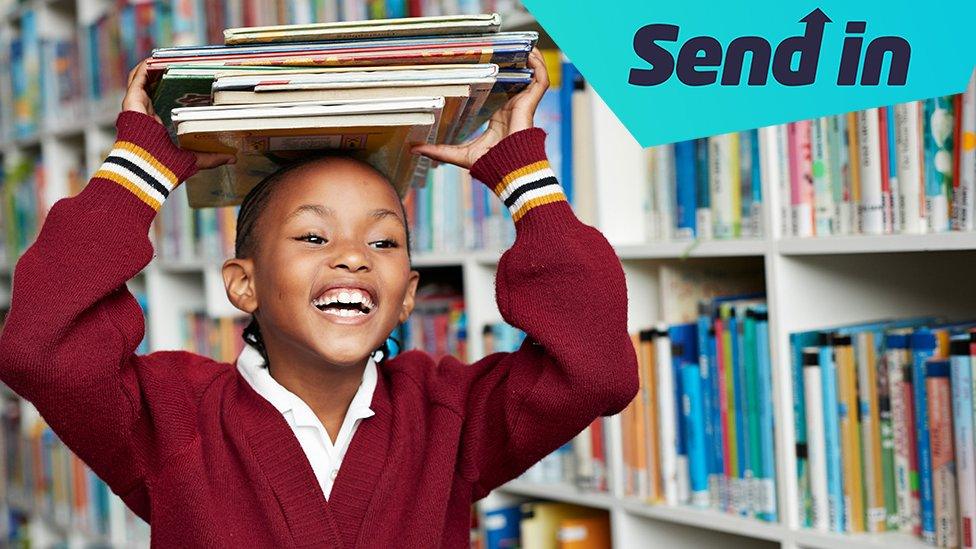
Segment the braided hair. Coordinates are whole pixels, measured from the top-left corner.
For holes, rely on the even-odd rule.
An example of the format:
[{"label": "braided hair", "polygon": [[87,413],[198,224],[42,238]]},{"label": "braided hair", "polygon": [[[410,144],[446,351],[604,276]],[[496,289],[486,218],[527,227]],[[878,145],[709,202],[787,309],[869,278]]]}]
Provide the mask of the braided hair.
[{"label": "braided hair", "polygon": [[[257,228],[260,217],[270,202],[274,190],[285,177],[299,169],[320,161],[326,161],[331,158],[348,157],[328,151],[324,151],[316,155],[309,156],[283,166],[257,183],[244,197],[239,210],[236,227],[235,250],[235,258],[241,259],[253,256],[257,249],[259,232]],[[243,331],[242,337],[245,342],[255,348],[264,359],[266,368],[270,362],[256,316],[252,313],[250,321]],[[406,222],[407,216],[402,200],[398,200],[403,216],[408,258],[411,257],[411,244],[409,226]],[[391,352],[387,341],[375,353],[381,353],[377,362],[384,362],[389,356]]]}]

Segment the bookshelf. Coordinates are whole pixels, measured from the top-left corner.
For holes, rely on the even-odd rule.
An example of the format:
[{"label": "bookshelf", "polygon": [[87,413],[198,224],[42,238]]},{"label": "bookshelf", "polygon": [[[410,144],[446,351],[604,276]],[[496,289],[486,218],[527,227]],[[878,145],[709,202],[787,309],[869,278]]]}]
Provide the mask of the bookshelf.
[{"label": "bookshelf", "polygon": [[[567,485],[513,481],[491,494],[485,505],[536,498],[573,503],[609,511],[614,547],[623,549],[659,544],[677,548],[716,545],[735,547],[780,547],[784,549],[861,548],[922,549],[923,541],[904,534],[844,535],[815,532],[799,527],[795,469],[791,366],[789,359],[789,334],[795,331],[887,316],[899,317],[915,314],[964,314],[976,308],[976,289],[965,276],[976,267],[976,233],[958,233],[800,238],[780,234],[779,203],[788,200],[775,185],[762,181],[764,236],[729,240],[675,240],[648,242],[627,216],[616,217],[606,204],[622,204],[640,195],[639,175],[627,169],[636,159],[633,147],[618,147],[614,139],[593,139],[590,143],[597,161],[613,166],[575,175],[578,181],[589,179],[598,191],[614,186],[623,188],[585,218],[608,233],[623,264],[629,291],[629,327],[633,332],[662,320],[660,312],[662,290],[660,267],[680,265],[698,271],[729,264],[752,264],[761,270],[769,306],[779,522],[768,523],[704,509],[650,504],[624,497],[620,475],[613,476],[608,493],[588,493]],[[105,90],[97,100],[87,96],[93,73],[86,39],[79,40],[80,97],[52,115],[41,116],[33,130],[15,132],[13,116],[11,71],[0,71],[0,158],[6,174],[25,159],[38,161],[44,175],[43,200],[47,205],[68,194],[78,176],[83,182],[99,165],[114,141],[114,121],[122,98],[119,90]],[[182,325],[188,311],[203,311],[211,318],[241,317],[226,299],[217,258],[157,258],[128,285],[134,293],[146,296],[148,350],[184,348]],[[501,250],[415,252],[413,264],[421,273],[451,269],[460,281],[465,303],[469,359],[483,356],[485,345],[480,327],[501,321],[491,290]],[[0,66],[9,67],[10,38],[22,30],[25,14],[36,13],[42,38],[84,36],[87,28],[115,6],[110,0],[0,0]],[[12,507],[30,511],[29,533],[38,547],[65,540],[71,548],[102,542],[115,547],[145,547],[147,540],[133,533],[121,502],[113,501],[108,534],[98,538],[79,534],[47,514],[33,510],[29,501],[4,499],[0,504],[4,517]],[[621,139],[622,128],[592,92],[587,99],[594,114],[592,133]],[[611,472],[622,469],[620,419],[608,421],[608,461]],[[8,307],[15,257],[0,258],[0,310]],[[505,19],[510,29],[538,28],[530,16],[518,11]],[[165,207],[179,207],[179,189]],[[54,70],[48,64],[38,70]]]}]

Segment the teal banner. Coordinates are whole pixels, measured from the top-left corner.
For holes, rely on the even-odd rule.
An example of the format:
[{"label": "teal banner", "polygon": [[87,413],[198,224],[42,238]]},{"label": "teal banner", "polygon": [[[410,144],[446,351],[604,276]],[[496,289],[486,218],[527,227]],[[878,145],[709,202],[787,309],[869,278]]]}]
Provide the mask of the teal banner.
[{"label": "teal banner", "polygon": [[736,2],[709,0],[695,2],[624,0],[609,2],[585,1],[524,0],[525,5],[643,147],[962,92],[976,66],[976,3],[972,0],[918,2],[901,0],[831,1],[812,3],[772,1]]}]

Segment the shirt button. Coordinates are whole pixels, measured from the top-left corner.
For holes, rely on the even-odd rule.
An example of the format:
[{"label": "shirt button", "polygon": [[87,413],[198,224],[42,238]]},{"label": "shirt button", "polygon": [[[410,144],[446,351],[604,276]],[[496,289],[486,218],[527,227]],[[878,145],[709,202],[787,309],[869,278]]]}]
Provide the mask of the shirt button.
[{"label": "shirt button", "polygon": [[331,473],[331,479],[334,480],[336,479],[338,473],[338,469],[333,469]]}]

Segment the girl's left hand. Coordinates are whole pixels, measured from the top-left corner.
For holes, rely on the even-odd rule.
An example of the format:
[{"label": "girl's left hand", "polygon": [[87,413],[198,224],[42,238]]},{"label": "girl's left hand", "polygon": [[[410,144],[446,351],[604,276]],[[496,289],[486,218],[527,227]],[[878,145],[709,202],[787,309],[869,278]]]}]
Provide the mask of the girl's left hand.
[{"label": "girl's left hand", "polygon": [[411,149],[413,153],[425,155],[435,161],[452,164],[468,169],[483,155],[504,138],[514,133],[534,126],[533,120],[536,109],[549,85],[548,75],[542,55],[536,47],[529,55],[527,66],[534,71],[532,81],[524,90],[508,100],[504,106],[493,114],[485,131],[478,137],[461,145],[431,144],[416,145]]}]

